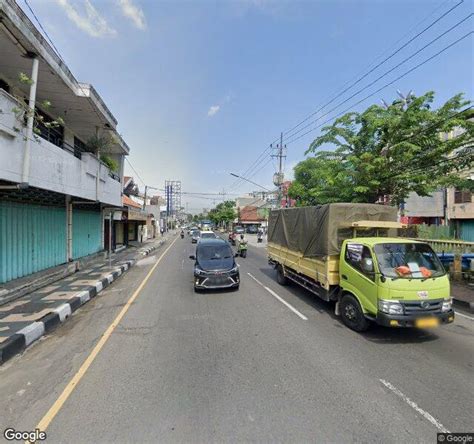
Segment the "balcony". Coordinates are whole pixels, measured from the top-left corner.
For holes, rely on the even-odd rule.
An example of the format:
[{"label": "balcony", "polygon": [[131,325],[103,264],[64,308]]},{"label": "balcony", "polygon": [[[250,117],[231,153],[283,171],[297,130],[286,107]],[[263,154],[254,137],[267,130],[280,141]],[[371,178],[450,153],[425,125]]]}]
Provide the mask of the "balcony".
[{"label": "balcony", "polygon": [[[31,149],[30,166],[28,182],[30,186],[110,205],[121,206],[121,185],[119,177],[110,171],[94,154],[83,152],[78,154],[70,145],[63,143],[61,147],[54,144],[36,135],[35,140],[31,142]],[[25,142],[24,138],[25,130],[22,120],[17,118],[14,111],[18,106],[16,99],[0,88],[0,157],[3,161],[0,165],[0,179],[16,183],[22,183],[22,172]]]}]

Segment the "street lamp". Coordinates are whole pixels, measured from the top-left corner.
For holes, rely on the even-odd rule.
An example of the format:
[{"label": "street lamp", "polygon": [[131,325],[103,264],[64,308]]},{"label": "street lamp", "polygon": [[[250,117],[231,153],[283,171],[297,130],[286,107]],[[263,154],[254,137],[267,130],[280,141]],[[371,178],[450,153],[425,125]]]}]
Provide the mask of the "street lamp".
[{"label": "street lamp", "polygon": [[248,182],[261,188],[265,190],[265,191],[272,192],[272,191],[265,187],[246,178],[231,172],[230,175],[231,175],[238,178]]}]

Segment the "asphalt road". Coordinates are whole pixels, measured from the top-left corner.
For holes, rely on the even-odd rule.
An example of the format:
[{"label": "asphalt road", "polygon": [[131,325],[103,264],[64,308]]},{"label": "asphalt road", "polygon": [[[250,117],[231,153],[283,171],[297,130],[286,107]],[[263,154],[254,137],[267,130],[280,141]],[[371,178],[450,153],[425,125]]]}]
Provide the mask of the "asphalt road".
[{"label": "asphalt road", "polygon": [[[155,269],[137,297],[47,428],[48,442],[254,442],[435,442],[437,431],[474,431],[474,320],[458,316],[455,323],[432,332],[413,330],[398,330],[375,327],[362,335],[347,329],[333,313],[333,306],[294,286],[280,287],[267,263],[264,249],[250,246],[247,259],[239,259],[242,280],[240,290],[194,294],[192,287],[192,261],[187,258],[196,248],[187,239],[177,239]],[[0,368],[0,428],[13,427],[18,430],[33,430],[53,404],[97,343],[104,332],[163,252],[163,248],[146,259],[83,308],[64,326],[17,358]]]}]

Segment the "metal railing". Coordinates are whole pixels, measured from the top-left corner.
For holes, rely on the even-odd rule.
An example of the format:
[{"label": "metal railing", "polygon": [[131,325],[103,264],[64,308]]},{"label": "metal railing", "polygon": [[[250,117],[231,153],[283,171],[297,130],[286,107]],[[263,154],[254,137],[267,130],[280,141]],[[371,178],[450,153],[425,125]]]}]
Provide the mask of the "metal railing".
[{"label": "metal railing", "polygon": [[430,245],[436,253],[444,253],[463,254],[474,253],[474,242],[470,242],[455,240],[437,240],[429,239],[413,238],[413,240],[424,242]]}]

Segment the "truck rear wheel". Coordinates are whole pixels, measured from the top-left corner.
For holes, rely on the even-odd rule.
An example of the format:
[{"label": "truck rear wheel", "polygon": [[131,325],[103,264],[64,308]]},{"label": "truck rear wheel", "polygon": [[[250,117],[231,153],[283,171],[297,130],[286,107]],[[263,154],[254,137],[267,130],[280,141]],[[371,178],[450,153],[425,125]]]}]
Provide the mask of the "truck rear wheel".
[{"label": "truck rear wheel", "polygon": [[284,286],[288,285],[288,279],[284,274],[283,267],[280,265],[278,265],[276,269],[277,271],[277,281],[280,285]]},{"label": "truck rear wheel", "polygon": [[358,332],[362,332],[368,329],[370,325],[368,320],[364,316],[363,312],[358,301],[354,296],[346,294],[342,298],[340,304],[340,313],[344,324],[353,330]]}]

